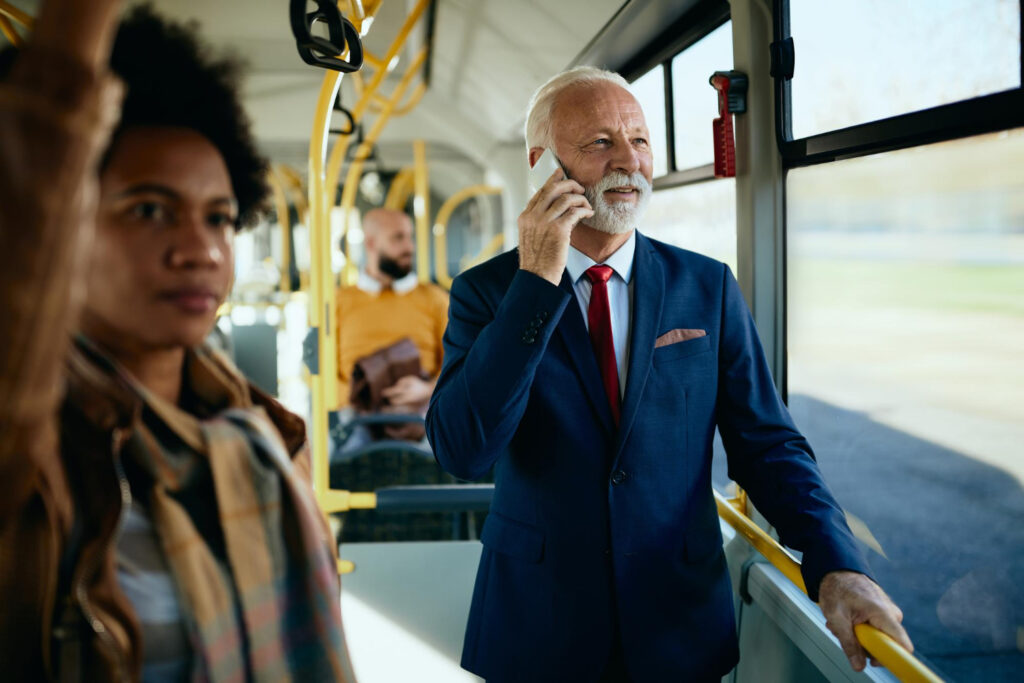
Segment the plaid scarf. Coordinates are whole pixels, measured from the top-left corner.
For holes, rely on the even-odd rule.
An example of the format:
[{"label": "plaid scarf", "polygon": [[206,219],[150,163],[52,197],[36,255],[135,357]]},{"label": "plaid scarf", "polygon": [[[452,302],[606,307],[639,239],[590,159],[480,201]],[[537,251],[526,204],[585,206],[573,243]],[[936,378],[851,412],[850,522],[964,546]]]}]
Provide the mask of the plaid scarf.
[{"label": "plaid scarf", "polygon": [[186,362],[185,391],[192,398],[189,413],[166,402],[133,383],[145,403],[137,429],[125,449],[125,460],[146,474],[151,485],[145,495],[156,532],[179,591],[181,607],[190,628],[194,658],[193,681],[354,681],[341,629],[338,576],[329,536],[308,484],[298,476],[280,434],[262,407],[252,405],[246,383],[228,364],[203,350],[190,351]]}]

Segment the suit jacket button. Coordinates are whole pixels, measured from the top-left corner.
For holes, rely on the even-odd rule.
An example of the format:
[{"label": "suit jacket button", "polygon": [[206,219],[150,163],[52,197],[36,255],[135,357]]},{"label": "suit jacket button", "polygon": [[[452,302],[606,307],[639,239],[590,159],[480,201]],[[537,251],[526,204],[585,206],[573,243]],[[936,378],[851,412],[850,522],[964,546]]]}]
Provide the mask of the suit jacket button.
[{"label": "suit jacket button", "polygon": [[611,480],[612,484],[617,485],[621,484],[627,480],[627,473],[622,470],[616,470],[611,476]]},{"label": "suit jacket button", "polygon": [[535,343],[536,339],[535,332],[531,330],[526,331],[522,337],[522,341],[527,344],[531,344]]}]

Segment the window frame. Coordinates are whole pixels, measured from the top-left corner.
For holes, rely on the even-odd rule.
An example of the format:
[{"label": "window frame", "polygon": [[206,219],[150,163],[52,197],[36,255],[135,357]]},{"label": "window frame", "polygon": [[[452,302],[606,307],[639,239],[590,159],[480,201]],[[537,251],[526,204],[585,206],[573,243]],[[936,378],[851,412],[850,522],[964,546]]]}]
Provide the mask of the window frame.
[{"label": "window frame", "polygon": [[[957,139],[1024,126],[1024,48],[1018,58],[1022,85],[1018,88],[942,105],[797,139],[792,138],[792,121],[791,80],[778,76],[774,77],[776,139],[784,169],[794,168]],[[792,37],[790,27],[790,0],[773,0],[774,42],[779,43]],[[1024,0],[1020,4],[1021,37],[1024,37]],[[799,78],[798,66],[793,78]]]},{"label": "window frame", "polygon": [[[672,77],[672,61],[677,56],[731,19],[730,7],[726,0],[700,0],[688,11],[671,24],[654,40],[622,66],[618,71],[630,84],[661,64],[664,74],[667,157],[667,174],[652,179],[654,191],[715,180],[713,164],[677,169],[675,152],[674,107]],[[709,98],[713,94],[709,86]]]}]

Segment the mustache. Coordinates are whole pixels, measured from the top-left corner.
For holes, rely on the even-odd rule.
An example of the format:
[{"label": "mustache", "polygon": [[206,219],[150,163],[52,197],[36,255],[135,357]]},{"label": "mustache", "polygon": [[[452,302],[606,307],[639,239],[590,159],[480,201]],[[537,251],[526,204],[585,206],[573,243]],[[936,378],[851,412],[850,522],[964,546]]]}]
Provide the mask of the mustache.
[{"label": "mustache", "polygon": [[653,189],[650,182],[639,171],[630,174],[614,171],[607,174],[591,187],[585,189],[585,194],[592,204],[593,200],[590,193],[595,197],[603,195],[606,191],[619,187],[630,186],[637,190],[641,199],[652,193]]}]

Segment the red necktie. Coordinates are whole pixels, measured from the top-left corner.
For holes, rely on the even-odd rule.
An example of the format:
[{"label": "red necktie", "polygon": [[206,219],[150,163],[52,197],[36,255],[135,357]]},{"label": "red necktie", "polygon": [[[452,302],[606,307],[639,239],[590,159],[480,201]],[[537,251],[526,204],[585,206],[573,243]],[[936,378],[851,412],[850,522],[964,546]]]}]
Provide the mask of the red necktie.
[{"label": "red necktie", "polygon": [[593,348],[599,364],[603,382],[615,424],[618,426],[620,419],[620,398],[619,382],[611,322],[607,283],[613,272],[612,267],[605,265],[595,265],[584,272],[592,284],[592,289],[588,312],[589,331]]}]

